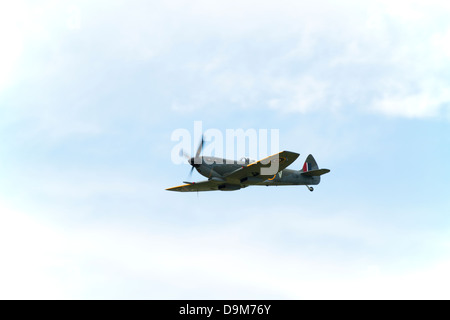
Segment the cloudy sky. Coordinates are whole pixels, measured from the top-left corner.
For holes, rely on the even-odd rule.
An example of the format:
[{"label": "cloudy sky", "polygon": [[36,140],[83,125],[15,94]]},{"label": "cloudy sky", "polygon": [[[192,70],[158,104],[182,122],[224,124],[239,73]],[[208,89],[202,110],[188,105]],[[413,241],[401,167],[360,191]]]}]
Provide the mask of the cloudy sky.
[{"label": "cloudy sky", "polygon": [[[65,299],[450,299],[450,186],[450,5],[445,1],[230,1],[183,0],[161,1],[54,1],[1,2],[0,14],[0,298]],[[300,169],[308,153],[314,154],[320,166],[331,169],[311,194],[305,187],[247,188],[237,192],[179,193],[164,191],[186,180],[191,166],[171,162],[172,131],[182,128],[193,131],[194,121],[202,121],[204,129],[280,129],[280,149],[302,154],[291,168]],[[203,180],[197,172],[191,179]]]}]

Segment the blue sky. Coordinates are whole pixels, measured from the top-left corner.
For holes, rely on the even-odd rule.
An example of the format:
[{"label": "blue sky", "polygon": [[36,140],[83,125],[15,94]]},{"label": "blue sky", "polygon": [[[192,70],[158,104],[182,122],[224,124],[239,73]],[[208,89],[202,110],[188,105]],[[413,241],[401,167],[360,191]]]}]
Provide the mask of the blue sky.
[{"label": "blue sky", "polygon": [[[417,299],[448,299],[450,256],[449,180],[450,138],[450,5],[443,1],[339,1],[294,1],[173,1],[20,1],[0,5],[0,174],[0,298],[171,299]],[[194,121],[202,121],[204,129],[280,129],[280,149],[302,154],[292,167],[300,169],[307,154],[313,153],[320,165],[331,170],[312,194],[304,187],[248,188],[240,191],[185,194],[164,191],[186,179],[190,166],[171,163],[172,132],[179,128],[193,130]],[[196,172],[192,179],[203,179]]]}]

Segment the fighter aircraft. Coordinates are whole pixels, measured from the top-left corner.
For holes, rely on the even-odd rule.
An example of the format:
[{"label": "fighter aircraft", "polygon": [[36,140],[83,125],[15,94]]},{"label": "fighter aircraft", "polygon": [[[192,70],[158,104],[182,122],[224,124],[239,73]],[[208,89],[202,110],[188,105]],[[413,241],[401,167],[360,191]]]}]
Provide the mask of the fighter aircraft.
[{"label": "fighter aircraft", "polygon": [[320,169],[312,155],[308,155],[301,170],[297,170],[285,169],[299,157],[298,153],[287,151],[283,151],[260,160],[254,161],[247,158],[243,158],[239,161],[229,160],[215,157],[201,156],[204,143],[203,136],[201,142],[197,150],[195,157],[190,156],[181,150],[180,155],[184,156],[192,167],[190,172],[190,176],[194,168],[202,175],[208,178],[208,180],[196,182],[186,182],[182,185],[165,189],[170,191],[187,192],[212,191],[216,190],[227,191],[232,191],[237,190],[251,186],[274,186],[297,185],[305,185],[311,192],[315,189],[310,186],[320,184],[320,176],[329,172],[329,169]]}]

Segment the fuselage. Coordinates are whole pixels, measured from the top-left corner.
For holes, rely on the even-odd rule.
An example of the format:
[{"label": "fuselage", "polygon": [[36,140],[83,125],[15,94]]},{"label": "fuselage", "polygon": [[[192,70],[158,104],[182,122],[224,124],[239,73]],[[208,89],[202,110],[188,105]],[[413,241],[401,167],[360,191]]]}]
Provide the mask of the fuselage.
[{"label": "fuselage", "polygon": [[[213,157],[203,157],[195,159],[191,159],[195,168],[199,173],[207,178],[228,183],[235,184],[236,182],[227,181],[227,175],[253,162],[252,160],[247,159],[240,161],[226,159]],[[258,175],[246,178],[245,181],[239,181],[240,188],[243,188],[252,185],[270,186],[271,185],[316,185],[320,183],[320,176],[308,176],[302,175],[302,170],[285,169],[272,176],[262,176]]]}]

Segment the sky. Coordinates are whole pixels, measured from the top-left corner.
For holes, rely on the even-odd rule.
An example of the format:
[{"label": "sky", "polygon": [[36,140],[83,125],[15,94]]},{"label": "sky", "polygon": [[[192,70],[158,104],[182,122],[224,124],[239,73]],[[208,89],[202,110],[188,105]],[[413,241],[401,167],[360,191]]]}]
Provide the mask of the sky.
[{"label": "sky", "polygon": [[[445,1],[253,1],[183,1],[17,1],[0,3],[0,299],[450,299],[450,206],[449,189],[450,169],[450,4]],[[194,130],[194,121],[201,121],[204,130],[251,129],[279,129],[280,149],[302,154],[289,168],[300,170],[307,155],[312,153],[320,166],[331,170],[312,193],[302,186],[261,188],[252,187],[232,192],[177,193],[164,190],[186,181],[191,166],[172,162],[172,133],[178,129]],[[192,180],[199,181],[205,178],[194,172]],[[191,141],[193,151],[199,141]]]}]

